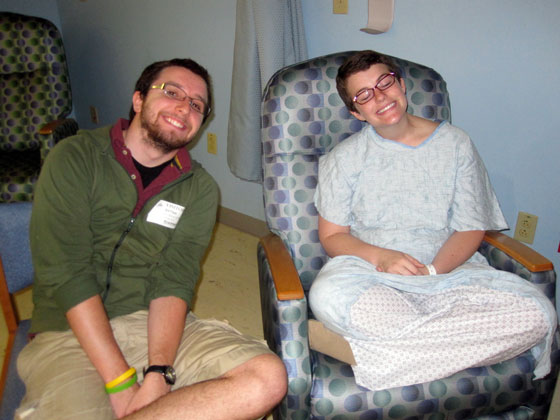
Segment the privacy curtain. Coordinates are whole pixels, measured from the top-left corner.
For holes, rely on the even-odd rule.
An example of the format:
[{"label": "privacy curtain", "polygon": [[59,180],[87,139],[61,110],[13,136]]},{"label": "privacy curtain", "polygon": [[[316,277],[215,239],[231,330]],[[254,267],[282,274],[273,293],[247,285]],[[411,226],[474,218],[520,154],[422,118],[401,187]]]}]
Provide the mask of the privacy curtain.
[{"label": "privacy curtain", "polygon": [[237,0],[236,27],[228,135],[228,164],[233,174],[240,178],[251,181],[260,181],[262,176],[261,171],[260,121],[260,103],[263,88],[274,73],[283,67],[306,59],[307,53],[300,0]]}]

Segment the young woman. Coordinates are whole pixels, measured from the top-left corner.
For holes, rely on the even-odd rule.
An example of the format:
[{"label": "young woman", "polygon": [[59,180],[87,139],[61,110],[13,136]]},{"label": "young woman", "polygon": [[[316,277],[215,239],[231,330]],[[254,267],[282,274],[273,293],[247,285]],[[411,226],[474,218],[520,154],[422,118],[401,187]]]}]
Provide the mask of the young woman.
[{"label": "young woman", "polygon": [[391,58],[372,51],[362,51],[351,57],[339,68],[336,89],[355,118],[369,123],[362,131],[342,142],[320,161],[315,203],[319,212],[319,235],[321,243],[331,259],[319,274],[310,291],[310,304],[315,316],[331,329],[344,335],[350,343],[357,363],[354,370],[358,383],[371,389],[383,389],[438,379],[468,367],[486,365],[506,360],[533,347],[541,359],[535,374],[543,377],[548,371],[544,337],[555,328],[556,316],[550,302],[538,289],[515,275],[494,270],[477,251],[486,230],[500,230],[508,228],[483,164],[468,134],[446,122],[436,122],[408,114],[405,83]]}]

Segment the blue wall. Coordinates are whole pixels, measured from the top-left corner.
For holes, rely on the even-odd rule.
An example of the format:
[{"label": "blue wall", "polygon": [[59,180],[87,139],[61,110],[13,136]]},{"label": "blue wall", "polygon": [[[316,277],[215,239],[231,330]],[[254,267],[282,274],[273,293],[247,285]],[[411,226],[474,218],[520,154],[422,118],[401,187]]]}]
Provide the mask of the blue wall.
[{"label": "blue wall", "polygon": [[[556,23],[560,21],[560,2],[555,0],[492,2],[485,0],[400,0],[395,2],[395,21],[387,34],[371,35],[358,30],[367,24],[367,0],[350,0],[348,15],[332,15],[332,0],[302,0],[310,57],[342,50],[371,48],[432,66],[445,77],[450,91],[454,123],[469,132],[485,161],[503,210],[513,231],[519,210],[540,216],[534,247],[560,267],[560,255],[557,251],[560,239],[559,217],[560,191],[560,145],[555,107],[560,91],[560,31]],[[0,9],[42,15],[60,24],[69,58],[76,116],[82,128],[94,126],[89,120],[89,105],[98,106],[101,123],[108,124],[127,114],[133,85],[141,69],[154,60],[178,56],[190,56],[205,65],[213,76],[217,100],[215,116],[192,149],[193,156],[203,164],[221,185],[223,206],[263,220],[261,190],[259,185],[239,180],[230,173],[227,165],[225,140],[227,132],[235,24],[235,2],[216,0],[117,0],[78,1],[74,0],[0,0]],[[207,154],[205,136],[208,131],[218,134],[218,156]]]},{"label": "blue wall", "polygon": [[5,11],[31,15],[35,16],[39,16],[47,19],[54,23],[58,27],[60,28],[60,19],[56,0],[0,0],[0,10]]}]

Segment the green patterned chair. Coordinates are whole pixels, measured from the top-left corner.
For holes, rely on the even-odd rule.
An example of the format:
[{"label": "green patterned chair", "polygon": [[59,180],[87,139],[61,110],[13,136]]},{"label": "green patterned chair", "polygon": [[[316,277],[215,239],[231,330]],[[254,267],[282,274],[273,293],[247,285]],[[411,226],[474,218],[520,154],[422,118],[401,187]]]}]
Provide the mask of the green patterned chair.
[{"label": "green patterned chair", "polygon": [[[262,104],[263,187],[266,219],[272,234],[261,239],[258,249],[259,272],[264,333],[269,346],[282,358],[288,371],[289,381],[288,394],[274,412],[274,419],[337,419],[383,420],[390,419],[425,420],[501,419],[545,419],[550,405],[560,362],[557,332],[553,344],[551,373],[544,379],[533,381],[531,377],[535,362],[529,351],[509,361],[491,366],[468,369],[438,381],[373,392],[356,385],[350,365],[332,356],[337,354],[340,337],[324,344],[320,351],[309,343],[309,326],[317,323],[307,305],[307,293],[314,278],[325,262],[327,257],[319,242],[317,227],[317,211],[313,203],[318,158],[338,143],[362,128],[362,123],[351,116],[336,92],[335,79],[338,67],[352,52],[342,52],[312,59],[282,69],[272,77],[265,89]],[[556,277],[551,263],[537,253],[505,235],[493,232],[487,234],[480,250],[494,267],[516,273],[539,286],[554,303]],[[395,58],[406,80],[409,112],[429,118],[451,120],[450,104],[445,82],[438,73],[428,67]]]},{"label": "green patterned chair", "polygon": [[72,111],[71,91],[62,39],[57,27],[45,19],[0,11],[0,202],[31,201],[34,183],[37,179],[41,165],[49,150],[61,139],[76,132],[78,127],[74,119],[64,119]]}]

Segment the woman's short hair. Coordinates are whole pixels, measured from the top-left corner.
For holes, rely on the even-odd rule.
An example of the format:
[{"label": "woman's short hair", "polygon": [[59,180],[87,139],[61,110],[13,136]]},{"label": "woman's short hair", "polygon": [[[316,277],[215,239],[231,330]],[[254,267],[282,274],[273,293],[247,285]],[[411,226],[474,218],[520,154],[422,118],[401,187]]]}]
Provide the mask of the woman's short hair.
[{"label": "woman's short hair", "polygon": [[352,95],[347,90],[347,81],[350,76],[356,73],[367,70],[374,64],[384,64],[388,67],[389,71],[394,72],[398,81],[402,78],[400,70],[392,58],[383,54],[370,50],[364,50],[356,53],[349,57],[339,68],[336,79],[336,86],[339,94],[348,109],[355,112],[357,111],[354,104]]}]

